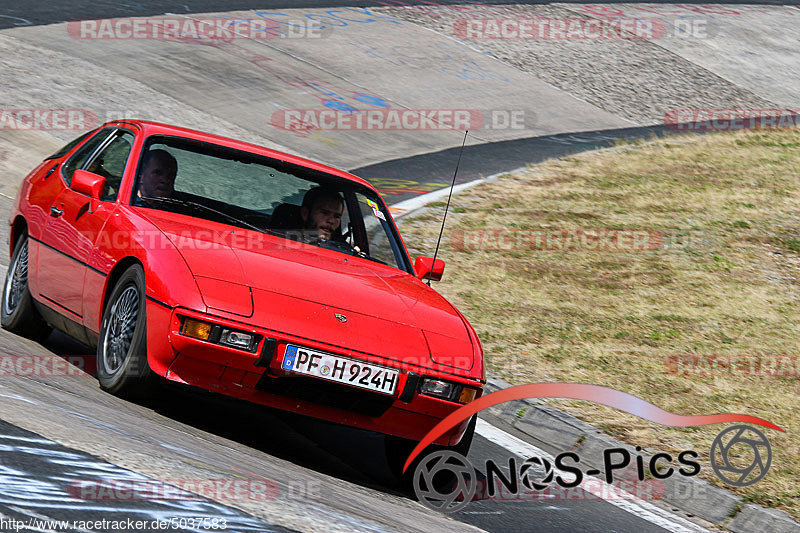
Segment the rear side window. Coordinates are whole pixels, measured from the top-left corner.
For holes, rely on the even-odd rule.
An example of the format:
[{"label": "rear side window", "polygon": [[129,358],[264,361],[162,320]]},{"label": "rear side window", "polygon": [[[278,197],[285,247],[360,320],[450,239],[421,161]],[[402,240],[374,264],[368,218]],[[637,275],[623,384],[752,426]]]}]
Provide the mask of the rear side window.
[{"label": "rear side window", "polygon": [[100,132],[82,146],[62,167],[62,176],[67,186],[71,186],[72,177],[75,170],[83,168],[83,166],[114,130],[114,128],[106,128]]},{"label": "rear side window", "polygon": [[81,143],[90,136],[97,132],[97,128],[80,136],[69,143],[60,149],[60,150],[46,158],[45,160],[56,159],[62,157],[71,151],[73,148]]}]

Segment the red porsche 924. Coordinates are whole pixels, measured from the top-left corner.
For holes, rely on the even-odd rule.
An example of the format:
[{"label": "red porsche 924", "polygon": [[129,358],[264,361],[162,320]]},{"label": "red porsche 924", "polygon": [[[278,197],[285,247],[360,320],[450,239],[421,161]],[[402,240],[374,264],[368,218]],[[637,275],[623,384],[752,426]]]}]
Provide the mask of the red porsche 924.
[{"label": "red porsche 924", "polygon": [[[37,166],[22,182],[9,222],[11,259],[2,296],[2,327],[27,335],[42,335],[54,327],[97,350],[97,376],[103,389],[119,395],[143,394],[159,377],[272,407],[390,435],[402,442],[418,441],[442,418],[481,395],[484,382],[483,351],[473,328],[456,309],[421,279],[440,280],[445,263],[422,256],[412,262],[386,205],[374,187],[358,177],[318,163],[243,142],[158,123],[128,120],[110,122],[70,143]],[[438,439],[437,444],[467,450],[474,430],[474,419]]]}]

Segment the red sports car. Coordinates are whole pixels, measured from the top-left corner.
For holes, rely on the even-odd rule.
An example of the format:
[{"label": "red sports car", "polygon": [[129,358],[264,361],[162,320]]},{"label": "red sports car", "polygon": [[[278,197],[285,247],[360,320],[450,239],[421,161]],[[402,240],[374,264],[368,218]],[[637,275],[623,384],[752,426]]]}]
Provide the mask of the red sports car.
[{"label": "red sports car", "polygon": [[[54,327],[97,349],[97,376],[102,387],[115,394],[143,394],[160,377],[269,406],[390,435],[405,444],[422,438],[440,419],[480,395],[485,381],[482,348],[472,327],[454,307],[420,280],[441,278],[444,262],[418,256],[413,266],[386,204],[370,183],[335,168],[240,141],[159,123],[126,120],[111,122],[79,138],[43,161],[22,182],[10,220],[10,263],[2,297],[2,327],[36,336]],[[436,444],[469,448],[475,420],[443,436]]]}]

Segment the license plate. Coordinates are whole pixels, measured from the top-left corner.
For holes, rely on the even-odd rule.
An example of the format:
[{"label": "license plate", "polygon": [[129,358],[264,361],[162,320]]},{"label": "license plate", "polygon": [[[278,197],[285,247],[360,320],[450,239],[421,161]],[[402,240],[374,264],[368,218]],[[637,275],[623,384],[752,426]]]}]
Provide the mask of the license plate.
[{"label": "license plate", "polygon": [[399,372],[395,370],[298,346],[287,345],[281,367],[285,370],[353,386],[384,394],[392,395],[396,390]]}]

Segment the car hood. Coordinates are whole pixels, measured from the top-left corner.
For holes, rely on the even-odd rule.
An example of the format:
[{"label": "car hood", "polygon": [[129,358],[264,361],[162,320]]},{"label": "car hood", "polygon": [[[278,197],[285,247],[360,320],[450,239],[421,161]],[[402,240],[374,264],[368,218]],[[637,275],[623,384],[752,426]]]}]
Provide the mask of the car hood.
[{"label": "car hood", "polygon": [[[197,279],[207,306],[250,317],[247,321],[273,329],[352,349],[378,354],[392,353],[398,359],[431,355],[436,363],[471,369],[474,350],[464,320],[447,300],[408,273],[368,260],[248,230],[219,225],[219,229],[199,229],[191,223],[192,219],[171,213],[151,211],[146,214],[176,246]],[[227,290],[228,285],[249,287],[252,295],[251,304],[240,289]],[[334,315],[345,315],[346,323]],[[217,227],[213,222],[207,228]]]}]

